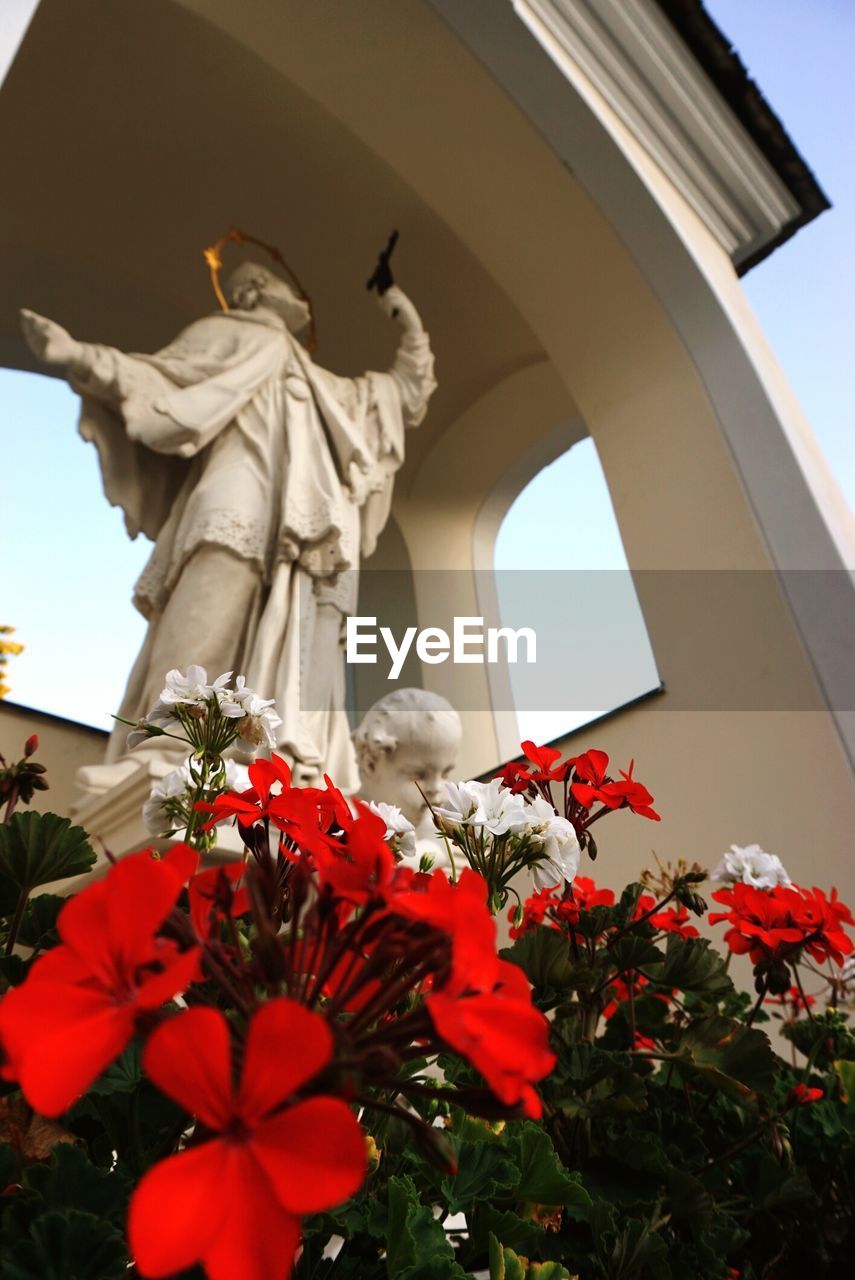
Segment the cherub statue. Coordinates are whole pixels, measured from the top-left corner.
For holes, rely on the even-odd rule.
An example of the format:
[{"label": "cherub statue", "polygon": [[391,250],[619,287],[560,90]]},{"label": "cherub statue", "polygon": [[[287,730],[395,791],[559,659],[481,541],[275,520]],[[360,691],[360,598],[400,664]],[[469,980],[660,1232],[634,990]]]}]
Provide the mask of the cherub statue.
[{"label": "cherub statue", "polygon": [[436,866],[448,865],[448,854],[445,844],[434,828],[431,807],[445,802],[444,782],[457,776],[457,767],[462,738],[462,727],[459,715],[450,703],[440,695],[416,688],[396,689],[377,701],[367,712],[353,735],[361,782],[359,798],[383,806],[395,806],[414,829],[415,862],[424,853],[431,854]]},{"label": "cherub statue", "polygon": [[[130,537],[142,531],[156,543],[136,586],[133,600],[150,624],[118,713],[135,722],[156,702],[166,671],[195,663],[206,668],[211,679],[225,671],[241,673],[261,696],[274,698],[283,723],[278,746],[306,780],[328,770],[345,790],[356,787],[355,761],[345,714],[341,636],[344,618],[356,609],[357,572],[361,558],[370,555],[390,510],[394,475],[404,459],[404,428],[420,424],[435,385],[430,344],[415,307],[392,280],[387,253],[372,281],[381,306],[402,330],[398,349],[389,371],[342,378],[316,365],[298,338],[310,322],[310,306],[289,283],[264,266],[246,261],[231,274],[224,291],[229,308],[195,322],[155,355],[126,354],[111,347],[77,341],[55,322],[25,310],[21,317],[25,337],[38,358],[63,368],[82,401],[79,430],[98,450],[106,497],[123,509]],[[110,739],[106,765],[84,771],[83,786],[103,792],[135,768],[135,757],[126,757],[125,730],[120,724]],[[165,739],[156,739],[145,750],[161,750]]]}]

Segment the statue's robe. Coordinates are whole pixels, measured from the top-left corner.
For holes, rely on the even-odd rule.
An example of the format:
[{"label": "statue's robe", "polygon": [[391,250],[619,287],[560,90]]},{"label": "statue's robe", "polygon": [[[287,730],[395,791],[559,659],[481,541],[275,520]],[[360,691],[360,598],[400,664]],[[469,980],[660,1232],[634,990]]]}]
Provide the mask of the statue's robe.
[{"label": "statue's robe", "polygon": [[[255,569],[260,585],[236,666],[259,695],[273,697],[282,720],[280,748],[311,768],[338,769],[345,785],[356,783],[344,709],[342,655],[313,650],[312,635],[318,608],[354,612],[359,559],[371,554],[389,513],[394,477],[404,458],[404,430],[421,422],[434,386],[433,361],[426,333],[405,333],[390,371],[343,379],[317,366],[276,316],[236,310],[195,322],[168,347],[153,355],[126,354],[103,346],[86,346],[86,372],[72,382],[82,398],[80,433],[97,446],[107,499],[122,508],[130,536],[143,531],[156,545],[135,587],[134,602],[153,627],[157,627],[180,575],[199,546],[222,546]],[[139,699],[164,673],[146,671],[147,645],[131,676],[120,714],[133,720],[146,712]],[[337,663],[326,707],[305,706],[305,661]],[[116,734],[107,758],[123,753],[123,738]],[[212,601],[211,625],[216,625],[216,601]]]}]

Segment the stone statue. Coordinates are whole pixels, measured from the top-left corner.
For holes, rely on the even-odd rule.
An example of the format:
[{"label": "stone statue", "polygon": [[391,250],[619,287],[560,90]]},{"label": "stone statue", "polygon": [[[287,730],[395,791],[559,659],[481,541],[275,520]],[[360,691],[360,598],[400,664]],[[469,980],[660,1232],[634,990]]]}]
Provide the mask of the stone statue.
[{"label": "stone statue", "polygon": [[435,830],[430,807],[445,802],[444,781],[457,778],[458,759],[462,740],[462,726],[458,713],[448,701],[439,695],[415,688],[393,690],[378,701],[368,710],[353,736],[361,782],[359,798],[370,802],[397,807],[414,828],[417,854],[430,853],[438,867],[448,863],[445,844]]},{"label": "stone statue", "polygon": [[[150,625],[130,676],[119,715],[134,722],[156,702],[166,671],[198,662],[213,678],[223,671],[240,672],[260,695],[274,698],[282,720],[279,747],[306,781],[327,769],[344,790],[356,788],[355,762],[345,714],[341,637],[344,617],[355,610],[359,559],[370,555],[389,514],[394,475],[404,459],[404,428],[420,424],[435,384],[430,343],[415,308],[386,271],[379,304],[401,327],[400,343],[390,371],[347,379],[316,365],[297,337],[310,323],[309,306],[288,283],[263,266],[246,261],[229,277],[225,293],[230,309],[190,324],[170,345],[153,355],[126,354],[110,347],[77,342],[59,324],[23,310],[22,330],[36,356],[63,368],[82,401],[79,430],[98,450],[106,497],[122,508],[131,538],[143,531],[156,545],[135,587],[134,601]],[[92,792],[105,791],[137,766],[125,753],[126,728],[118,724],[108,746],[107,765],[87,770],[81,783]],[[164,750],[162,737],[142,750]]]}]

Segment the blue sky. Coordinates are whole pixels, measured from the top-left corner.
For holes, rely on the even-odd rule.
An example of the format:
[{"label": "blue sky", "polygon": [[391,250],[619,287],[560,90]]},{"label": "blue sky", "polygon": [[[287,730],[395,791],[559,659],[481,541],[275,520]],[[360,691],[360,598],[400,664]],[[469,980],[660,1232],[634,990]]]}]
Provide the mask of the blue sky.
[{"label": "blue sky", "polygon": [[[144,633],[144,622],[130,604],[131,588],[150,550],[142,537],[132,544],[125,535],[121,514],[103,500],[94,450],[76,437],[76,397],[59,381],[0,369],[0,456],[3,460],[3,586],[0,622],[13,624],[27,651],[9,665],[10,701],[106,728]],[[835,206],[746,276],[744,288],[847,496],[855,505],[855,444],[849,383],[855,330],[855,170],[850,159],[855,99],[851,62],[855,44],[855,0],[707,0],[707,8],[728,36],[816,174]],[[540,568],[621,568],[625,562],[603,478],[590,442],[582,443],[539,475],[517,500],[500,532],[495,554],[498,569],[525,568],[536,545]],[[650,685],[652,667],[641,663],[638,692]],[[566,538],[568,494],[572,494],[574,538]],[[569,726],[555,722],[534,735],[546,738]],[[24,10],[31,0],[14,0]]]}]

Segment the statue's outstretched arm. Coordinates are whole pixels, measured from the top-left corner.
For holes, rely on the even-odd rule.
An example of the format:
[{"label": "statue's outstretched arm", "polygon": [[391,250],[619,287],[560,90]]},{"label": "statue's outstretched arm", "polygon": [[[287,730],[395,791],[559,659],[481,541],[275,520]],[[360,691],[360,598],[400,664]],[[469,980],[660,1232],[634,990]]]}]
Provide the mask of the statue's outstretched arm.
[{"label": "statue's outstretched arm", "polygon": [[81,372],[84,365],[85,345],[77,341],[59,324],[28,309],[21,309],[20,319],[23,335],[32,352],[44,363],[64,366],[72,375]]}]

